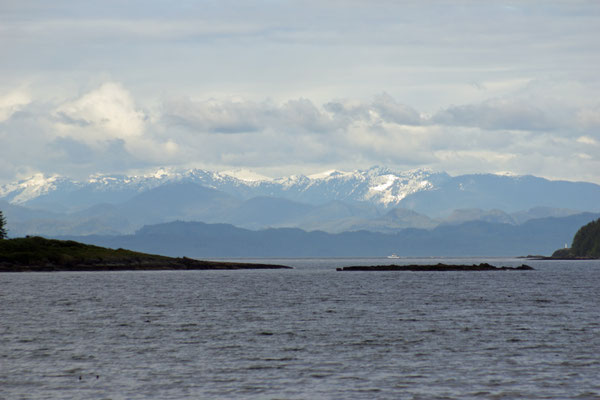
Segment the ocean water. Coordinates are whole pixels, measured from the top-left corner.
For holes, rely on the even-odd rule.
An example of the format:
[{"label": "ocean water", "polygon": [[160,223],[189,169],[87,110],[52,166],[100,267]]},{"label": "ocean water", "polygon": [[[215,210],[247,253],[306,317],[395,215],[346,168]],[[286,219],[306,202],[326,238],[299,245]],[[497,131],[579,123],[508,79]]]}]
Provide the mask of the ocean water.
[{"label": "ocean water", "polygon": [[[295,266],[294,270],[252,271],[194,271],[0,274],[0,399],[388,399],[565,399],[600,399],[600,261],[526,261],[536,271],[470,272],[336,272],[334,267],[364,264],[390,264],[390,260],[297,259],[268,261]],[[456,263],[486,261],[496,265],[520,265],[521,259],[475,260],[442,260]],[[439,259],[392,260],[396,263],[438,263]]]}]

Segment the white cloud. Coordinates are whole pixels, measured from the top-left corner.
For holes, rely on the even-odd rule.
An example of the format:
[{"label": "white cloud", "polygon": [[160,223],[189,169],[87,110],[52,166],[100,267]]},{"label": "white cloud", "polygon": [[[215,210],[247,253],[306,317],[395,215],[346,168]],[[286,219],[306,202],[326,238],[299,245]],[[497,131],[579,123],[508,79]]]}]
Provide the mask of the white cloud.
[{"label": "white cloud", "polygon": [[251,101],[235,100],[218,101],[214,99],[202,101],[194,101],[188,98],[181,98],[170,100],[165,103],[163,108],[164,116],[169,123],[179,124],[194,130],[203,132],[226,133],[235,133],[252,132],[264,128],[265,117],[269,112],[270,106],[257,104]]},{"label": "white cloud", "polygon": [[[593,130],[583,130],[582,116],[593,122],[595,108],[587,103],[577,104],[560,116],[568,117],[558,122],[551,111],[565,105],[547,100],[537,105],[527,105],[522,94],[448,108],[428,118],[421,112],[385,93],[377,95],[365,102],[358,99],[339,99],[320,105],[307,98],[296,98],[277,103],[271,100],[255,101],[239,97],[213,98],[204,101],[182,96],[161,102],[157,96],[152,102],[119,84],[107,82],[68,100],[61,98],[30,100],[0,124],[2,179],[6,180],[25,171],[39,171],[72,175],[72,171],[85,175],[98,172],[117,172],[163,165],[191,166],[222,169],[247,168],[272,175],[309,172],[330,168],[346,169],[363,168],[377,164],[400,168],[428,167],[453,173],[510,171],[521,174],[600,181],[596,176],[598,136]],[[143,109],[139,106],[141,99],[152,105]]]},{"label": "white cloud", "polygon": [[143,112],[136,109],[132,96],[121,85],[109,82],[75,100],[62,104],[56,109],[54,114],[57,119],[57,128],[62,132],[75,136],[80,140],[89,141],[105,140],[109,138],[124,138],[138,137],[143,134],[145,117]]},{"label": "white cloud", "polygon": [[577,119],[582,128],[588,130],[594,130],[600,135],[600,118],[600,106],[595,107],[584,108],[578,111],[577,115]]},{"label": "white cloud", "polygon": [[371,105],[371,110],[376,112],[381,119],[386,122],[403,125],[419,125],[421,122],[421,118],[418,112],[408,106],[399,103],[388,94],[386,92],[375,97],[374,101]]},{"label": "white cloud", "polygon": [[[160,126],[150,126],[147,120],[156,122],[157,118],[149,119],[146,113],[137,107],[133,95],[121,85],[108,82],[71,100],[58,97],[47,99],[35,99],[17,107],[20,112],[13,112],[4,120],[0,122],[0,157],[3,161],[3,168],[0,179],[21,176],[29,171],[85,176],[96,171],[121,172],[134,168],[147,168],[157,164],[177,164],[180,148],[175,140],[155,134],[154,130],[160,131]],[[10,100],[20,97],[6,96]],[[5,102],[12,105],[17,102]]]},{"label": "white cloud", "polygon": [[284,104],[281,108],[280,114],[277,118],[276,127],[283,130],[288,129],[292,131],[302,130],[308,132],[332,132],[340,127],[325,113],[319,109],[308,99],[302,98],[295,100],[290,100]]},{"label": "white cloud", "polygon": [[588,145],[596,146],[599,144],[598,141],[591,137],[587,136],[582,136],[578,138],[577,139],[576,141],[581,144]]},{"label": "white cloud", "polygon": [[[24,39],[29,38],[34,39],[40,35],[57,36],[57,35],[69,37],[70,41],[76,42],[85,40],[112,39],[141,41],[148,40],[163,40],[168,41],[204,37],[237,36],[257,34],[265,29],[264,25],[246,22],[232,23],[224,23],[215,21],[208,18],[204,19],[196,18],[192,19],[175,21],[163,19],[158,16],[154,18],[143,19],[137,18],[100,18],[78,19],[59,17],[44,21],[28,20],[21,21],[10,26],[4,26],[3,31],[18,33]],[[77,35],[71,34],[77,31]]]},{"label": "white cloud", "polygon": [[369,121],[375,124],[382,123],[390,123],[402,125],[419,125],[423,122],[419,113],[412,108],[404,104],[399,103],[386,92],[375,96],[370,103],[363,103],[346,99],[329,102],[324,105],[324,109],[330,112],[340,119],[344,119],[348,120],[347,122],[360,120]]},{"label": "white cloud", "polygon": [[464,126],[479,127],[483,129],[496,130],[522,130],[527,131],[550,130],[555,129],[556,125],[551,121],[548,115],[534,104],[512,99],[492,99],[479,104],[474,104],[457,106],[453,106],[441,111],[432,117],[432,121],[440,124],[452,126]]},{"label": "white cloud", "polygon": [[0,180],[35,171],[54,173],[115,171],[158,165],[194,165],[202,167],[261,169],[271,175],[336,168],[354,169],[380,163],[408,168],[426,166],[455,173],[502,170],[600,182],[598,148],[600,140],[599,78],[596,67],[600,64],[600,4],[594,1],[470,2],[368,2],[360,0],[322,1],[178,2],[108,0],[100,2],[59,1],[49,8],[44,0],[2,3],[0,41],[0,88],[11,88],[0,92]]},{"label": "white cloud", "polygon": [[328,114],[316,107],[310,100],[302,98],[289,100],[281,105],[265,102],[258,103],[244,99],[193,101],[188,98],[168,101],[164,107],[165,118],[167,123],[180,125],[199,132],[214,133],[240,133],[257,132],[269,130],[279,131],[283,134],[294,132],[311,132],[316,133],[334,130],[338,127]]},{"label": "white cloud", "polygon": [[8,119],[16,112],[20,111],[23,107],[30,103],[31,101],[30,95],[23,89],[15,89],[11,91],[4,94],[0,93],[0,122],[6,121]]}]

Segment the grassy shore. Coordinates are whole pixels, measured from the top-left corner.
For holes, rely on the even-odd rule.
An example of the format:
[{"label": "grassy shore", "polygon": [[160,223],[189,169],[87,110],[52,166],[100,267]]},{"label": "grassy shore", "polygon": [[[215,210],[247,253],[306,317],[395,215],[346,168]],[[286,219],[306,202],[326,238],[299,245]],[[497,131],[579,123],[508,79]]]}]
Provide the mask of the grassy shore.
[{"label": "grassy shore", "polygon": [[115,250],[73,241],[67,241],[48,239],[40,237],[27,237],[4,240],[0,240],[0,272],[51,271],[114,271],[137,270],[223,270],[246,269],[273,269],[290,268],[281,265],[203,261],[183,257],[177,258],[148,254],[122,249]]}]

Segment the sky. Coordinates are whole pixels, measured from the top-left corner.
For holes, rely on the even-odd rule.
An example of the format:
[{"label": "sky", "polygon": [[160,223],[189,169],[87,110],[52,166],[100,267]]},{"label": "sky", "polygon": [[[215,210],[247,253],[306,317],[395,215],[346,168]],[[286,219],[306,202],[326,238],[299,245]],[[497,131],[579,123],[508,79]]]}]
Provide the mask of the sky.
[{"label": "sky", "polygon": [[221,170],[248,169],[270,177],[385,166],[398,170],[426,168],[456,175],[470,173],[504,173],[600,183],[600,1],[392,1],[330,0],[164,1],[146,0],[86,2],[1,0],[0,5],[0,183],[8,183],[39,173],[82,179],[91,174],[137,173],[163,167]]}]

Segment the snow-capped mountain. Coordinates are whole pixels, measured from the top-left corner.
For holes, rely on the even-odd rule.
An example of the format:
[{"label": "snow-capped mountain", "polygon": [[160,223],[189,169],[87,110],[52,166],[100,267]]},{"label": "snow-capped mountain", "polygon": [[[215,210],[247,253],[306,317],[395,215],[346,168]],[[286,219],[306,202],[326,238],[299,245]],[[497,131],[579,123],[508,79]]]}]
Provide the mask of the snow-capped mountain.
[{"label": "snow-capped mountain", "polygon": [[[529,218],[527,210],[537,207],[545,217],[562,210],[600,212],[600,186],[592,183],[555,181],[529,176],[482,174],[456,176],[424,170],[398,171],[380,167],[373,168],[348,172],[334,170],[308,176],[296,175],[273,179],[245,170],[218,172],[195,169],[184,170],[161,169],[138,175],[95,175],[79,182],[66,177],[35,175],[29,179],[0,187],[0,205],[8,203],[12,209],[6,211],[14,233],[57,232],[62,224],[65,232],[93,233],[98,232],[131,232],[146,224],[178,220],[230,223],[252,229],[276,226],[333,231],[369,229],[390,232],[405,227],[429,228],[440,223],[466,220],[521,221]],[[42,218],[17,207],[62,214]],[[503,215],[523,212],[524,218]],[[389,212],[399,208],[413,212]]]},{"label": "snow-capped mountain", "polygon": [[386,168],[375,167],[367,170],[357,170],[352,172],[332,171],[309,176],[297,175],[273,179],[256,174],[246,170],[228,171],[222,173],[196,169],[184,170],[160,169],[147,174],[133,176],[111,175],[94,175],[83,181],[75,181],[66,177],[54,176],[46,177],[40,174],[19,182],[6,185],[0,187],[0,198],[12,204],[38,206],[61,205],[67,209],[84,207],[99,203],[119,203],[135,195],[168,183],[192,183],[218,190],[243,199],[259,196],[279,197],[311,204],[323,204],[330,201],[367,202],[382,207],[396,206],[408,195],[421,191],[434,190],[437,182],[449,178],[445,173],[435,173],[425,170],[415,170],[404,172],[396,172]]},{"label": "snow-capped mountain", "polygon": [[0,197],[8,201],[13,204],[22,204],[28,201],[48,194],[60,190],[75,190],[77,183],[67,178],[54,175],[47,177],[39,173],[27,179],[18,182],[0,186]]},{"label": "snow-capped mountain", "polygon": [[66,177],[36,175],[28,179],[0,187],[0,207],[5,213],[11,234],[77,235],[131,233],[145,225],[180,220],[213,223],[227,223],[250,229],[273,227],[289,227],[330,232],[366,230],[382,232],[394,232],[408,227],[430,229],[441,224],[453,224],[475,220],[506,224],[518,224],[534,218],[570,215],[584,211],[600,212],[600,185],[582,182],[552,181],[531,176],[515,176],[483,174],[455,176],[423,170],[399,172],[386,168],[374,167],[369,169],[347,172],[334,170],[308,176],[296,175],[273,179],[245,170],[218,172],[195,169],[186,170],[162,169],[139,175],[95,175],[79,182]]}]

